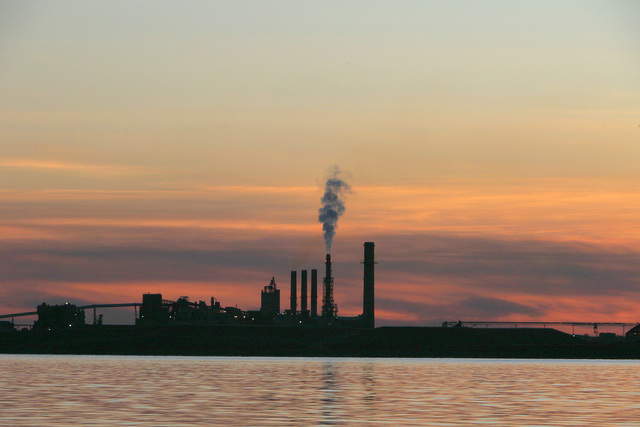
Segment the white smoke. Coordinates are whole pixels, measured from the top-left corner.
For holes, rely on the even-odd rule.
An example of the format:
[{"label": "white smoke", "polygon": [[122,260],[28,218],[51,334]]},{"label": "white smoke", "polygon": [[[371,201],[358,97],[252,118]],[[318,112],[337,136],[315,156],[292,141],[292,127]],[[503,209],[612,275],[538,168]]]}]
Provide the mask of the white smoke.
[{"label": "white smoke", "polygon": [[336,231],[338,218],[345,212],[344,202],[341,199],[344,193],[351,193],[351,186],[338,177],[342,173],[337,165],[331,169],[331,173],[325,184],[325,192],[321,200],[322,206],[319,210],[319,222],[323,224],[323,230],[327,254],[331,252],[332,241]]}]

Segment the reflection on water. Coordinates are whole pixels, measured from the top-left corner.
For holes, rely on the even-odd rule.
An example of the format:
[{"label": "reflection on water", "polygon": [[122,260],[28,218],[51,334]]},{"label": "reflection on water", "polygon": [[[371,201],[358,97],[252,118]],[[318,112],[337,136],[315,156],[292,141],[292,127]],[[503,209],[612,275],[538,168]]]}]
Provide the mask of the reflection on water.
[{"label": "reflection on water", "polygon": [[28,356],[0,355],[0,425],[14,426],[123,425],[133,426],[222,425],[280,426],[299,425],[422,425],[455,426],[463,425],[614,426],[640,425],[640,361],[534,361],[512,360],[384,359],[217,358],[62,356]]}]

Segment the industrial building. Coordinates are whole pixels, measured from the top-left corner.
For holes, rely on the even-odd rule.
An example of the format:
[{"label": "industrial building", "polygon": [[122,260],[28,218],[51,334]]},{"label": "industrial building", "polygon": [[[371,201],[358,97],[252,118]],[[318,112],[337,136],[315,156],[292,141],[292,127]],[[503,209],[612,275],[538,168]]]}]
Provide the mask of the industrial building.
[{"label": "industrial building", "polygon": [[38,320],[35,321],[33,328],[36,330],[56,330],[70,328],[76,328],[85,325],[85,313],[84,309],[78,308],[73,304],[67,303],[63,305],[50,305],[43,303],[37,307]]},{"label": "industrial building", "polygon": [[248,315],[239,308],[230,306],[226,307],[222,307],[219,301],[212,297],[209,306],[205,301],[191,302],[187,296],[182,296],[176,301],[163,300],[162,294],[144,294],[139,316],[136,320],[136,325],[143,326],[178,325],[197,325],[238,324],[247,323],[253,320]]},{"label": "industrial building", "polygon": [[274,276],[261,292],[261,305],[259,311],[244,311],[236,306],[223,306],[216,298],[211,297],[209,305],[206,301],[191,302],[188,296],[182,296],[175,301],[167,300],[159,293],[148,293],[143,295],[141,303],[111,304],[100,304],[78,307],[72,304],[56,305],[43,304],[37,307],[37,312],[22,313],[0,316],[1,319],[37,314],[38,318],[33,325],[33,330],[54,330],[85,327],[85,309],[93,309],[93,324],[97,326],[102,325],[102,315],[97,316],[96,308],[115,307],[133,307],[136,311],[136,326],[163,326],[174,325],[178,326],[199,325],[260,325],[303,326],[373,328],[375,324],[374,289],[374,242],[364,242],[363,313],[354,317],[338,317],[338,307],[334,299],[334,279],[332,273],[332,261],[330,253],[325,256],[325,274],[323,281],[321,314],[318,313],[318,270],[312,268],[310,278],[310,293],[308,287],[308,270],[301,270],[300,275],[300,298],[298,298],[298,271],[290,271],[290,301],[289,308],[282,312],[280,302],[281,293],[277,286]]},{"label": "industrial building", "polygon": [[[281,292],[274,277],[261,289],[259,310],[245,311],[235,306],[224,306],[215,298],[194,302],[184,295],[173,301],[167,300],[159,293],[144,293],[141,303],[111,304],[97,304],[78,307],[72,304],[56,305],[41,304],[34,312],[0,315],[0,322],[0,353],[130,354],[169,355],[362,357],[442,357],[611,358],[640,359],[640,325],[620,323],[548,322],[445,322],[442,327],[375,327],[375,244],[365,241],[363,267],[363,300],[362,314],[351,317],[339,317],[337,304],[334,298],[334,283],[331,254],[326,254],[323,287],[318,293],[318,273],[316,269],[291,272],[289,307],[281,311]],[[95,309],[107,307],[133,307],[136,311],[136,325],[103,325]],[[594,338],[567,334],[545,326],[594,326]],[[13,317],[37,315],[32,331],[17,332]],[[596,334],[599,325],[634,327],[626,333],[626,339],[610,333]],[[85,309],[93,309],[93,327],[85,322]]]},{"label": "industrial building", "polygon": [[280,291],[276,285],[275,279],[273,276],[270,282],[261,292],[261,300],[260,317],[267,319],[273,319],[277,317],[280,313]]},{"label": "industrial building", "polygon": [[280,312],[280,292],[273,277],[261,292],[261,306],[259,311],[244,311],[236,307],[222,307],[215,298],[211,297],[211,304],[207,305],[204,301],[190,302],[188,296],[181,297],[176,301],[163,300],[161,294],[144,294],[137,325],[209,325],[238,324],[304,326],[340,326],[373,328],[375,324],[374,293],[374,242],[364,242],[363,314],[355,317],[338,317],[338,308],[333,295],[334,279],[332,275],[332,264],[331,255],[327,254],[325,260],[325,276],[323,280],[323,288],[322,311],[319,317],[317,312],[318,302],[318,277],[316,268],[311,270],[311,290],[309,299],[307,286],[308,270],[300,271],[300,296],[298,300],[298,271],[290,271],[290,286],[289,309]]}]

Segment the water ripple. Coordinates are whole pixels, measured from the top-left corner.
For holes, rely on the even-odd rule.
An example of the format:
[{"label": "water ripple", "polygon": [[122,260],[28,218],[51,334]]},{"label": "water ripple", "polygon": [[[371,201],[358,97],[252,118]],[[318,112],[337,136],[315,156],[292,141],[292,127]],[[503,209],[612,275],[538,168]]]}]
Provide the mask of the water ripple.
[{"label": "water ripple", "polygon": [[1,355],[0,360],[0,392],[3,399],[0,411],[0,425],[21,426],[63,426],[76,425],[99,426],[174,426],[179,425],[284,426],[333,425],[361,426],[404,425],[460,426],[465,425],[517,426],[636,426],[640,417],[640,361],[556,361],[413,359],[347,359],[171,357],[31,356]]}]

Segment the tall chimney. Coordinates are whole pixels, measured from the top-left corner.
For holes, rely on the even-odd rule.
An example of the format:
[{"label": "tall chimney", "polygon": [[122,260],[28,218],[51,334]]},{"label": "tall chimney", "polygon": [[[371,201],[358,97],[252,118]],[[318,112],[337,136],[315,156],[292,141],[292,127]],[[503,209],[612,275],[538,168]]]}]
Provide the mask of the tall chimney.
[{"label": "tall chimney", "polygon": [[302,315],[306,315],[308,310],[307,305],[307,270],[302,270],[301,273],[301,297],[300,310]]},{"label": "tall chimney", "polygon": [[332,265],[331,256],[330,254],[326,254],[325,269],[325,279],[332,278]]},{"label": "tall chimney", "polygon": [[329,321],[336,316],[337,309],[334,302],[333,295],[333,287],[332,266],[331,255],[326,253],[326,259],[325,263],[326,271],[324,281],[322,315],[325,321]]},{"label": "tall chimney", "polygon": [[364,281],[363,304],[363,313],[362,318],[364,327],[373,328],[375,327],[375,308],[374,285],[374,264],[375,266],[374,251],[375,246],[373,242],[364,242]]},{"label": "tall chimney", "polygon": [[297,272],[295,271],[291,271],[291,278],[290,307],[290,311],[292,316],[295,316],[297,312]]},{"label": "tall chimney", "polygon": [[317,276],[317,269],[311,269],[311,289],[310,300],[311,298],[310,307],[311,312],[310,314],[312,318],[318,317],[317,316]]}]

